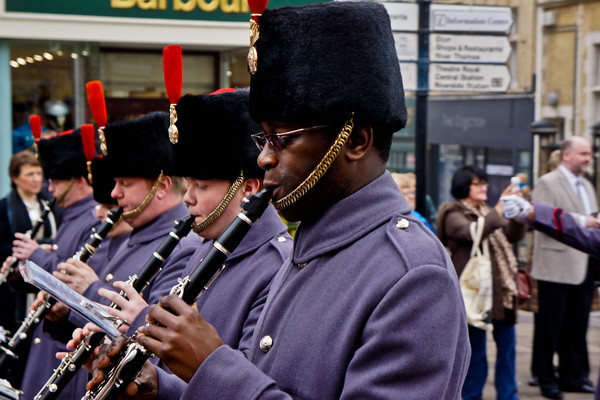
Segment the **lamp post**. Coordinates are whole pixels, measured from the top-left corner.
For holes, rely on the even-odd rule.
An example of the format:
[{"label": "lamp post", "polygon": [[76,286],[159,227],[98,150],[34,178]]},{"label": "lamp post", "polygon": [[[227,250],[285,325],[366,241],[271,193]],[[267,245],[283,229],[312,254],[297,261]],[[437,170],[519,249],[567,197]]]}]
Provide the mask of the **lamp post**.
[{"label": "lamp post", "polygon": [[[550,152],[556,148],[557,148],[556,138],[558,131],[558,125],[551,120],[545,119],[533,121],[530,125],[530,131],[532,135],[534,155],[533,160],[534,164],[533,167],[534,179],[541,175],[540,171],[546,171],[547,162]],[[540,168],[543,164],[544,168]]]}]

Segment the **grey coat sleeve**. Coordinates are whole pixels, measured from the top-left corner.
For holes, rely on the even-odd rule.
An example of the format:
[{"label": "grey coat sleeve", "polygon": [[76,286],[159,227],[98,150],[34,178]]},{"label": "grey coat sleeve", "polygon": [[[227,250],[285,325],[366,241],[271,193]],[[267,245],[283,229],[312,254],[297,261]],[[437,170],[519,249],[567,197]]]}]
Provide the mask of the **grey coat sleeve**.
[{"label": "grey coat sleeve", "polygon": [[533,202],[535,209],[535,219],[529,224],[535,229],[546,234],[559,241],[577,249],[585,252],[595,257],[600,258],[600,230],[593,228],[581,228],[570,213],[564,212],[558,217],[560,225],[557,226],[557,222],[554,215],[556,208],[542,203]]}]

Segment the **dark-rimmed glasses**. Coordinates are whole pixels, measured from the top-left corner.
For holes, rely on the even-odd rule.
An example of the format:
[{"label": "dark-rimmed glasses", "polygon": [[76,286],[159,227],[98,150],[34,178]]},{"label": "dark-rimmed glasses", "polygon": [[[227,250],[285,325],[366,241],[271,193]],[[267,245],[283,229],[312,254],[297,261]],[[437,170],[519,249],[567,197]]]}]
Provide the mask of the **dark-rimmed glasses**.
[{"label": "dark-rimmed glasses", "polygon": [[293,139],[303,133],[313,131],[331,126],[332,125],[320,125],[309,127],[292,130],[284,132],[267,134],[265,132],[261,132],[251,135],[252,138],[259,150],[262,151],[267,143],[273,151],[280,151],[286,148]]}]

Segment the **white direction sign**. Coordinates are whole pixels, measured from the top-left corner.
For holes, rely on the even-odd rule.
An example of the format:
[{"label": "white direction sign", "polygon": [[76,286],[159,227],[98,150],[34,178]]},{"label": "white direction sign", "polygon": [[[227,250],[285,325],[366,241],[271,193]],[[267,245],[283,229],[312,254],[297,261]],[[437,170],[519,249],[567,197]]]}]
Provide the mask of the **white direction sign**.
[{"label": "white direction sign", "polygon": [[418,69],[417,67],[417,63],[401,62],[400,66],[404,90],[409,91],[417,91],[417,73]]},{"label": "white direction sign", "polygon": [[456,5],[432,4],[430,7],[430,27],[431,31],[443,31],[447,32],[452,31],[463,32],[508,33],[513,21],[512,13],[510,7],[499,7]]},{"label": "white direction sign", "polygon": [[475,92],[506,92],[510,83],[511,78],[507,67],[503,65],[469,64],[449,64],[431,63],[429,70],[429,89],[432,91],[452,91]]},{"label": "white direction sign", "polygon": [[397,31],[418,31],[419,7],[417,3],[382,2],[390,16],[392,30]]},{"label": "white direction sign", "polygon": [[394,38],[396,51],[398,59],[402,61],[417,61],[418,57],[418,35],[415,33],[409,33],[393,32],[393,36]]},{"label": "white direction sign", "polygon": [[429,56],[431,61],[490,63],[506,63],[511,53],[511,46],[507,37],[503,36],[460,35],[438,34],[430,34],[430,43]]}]

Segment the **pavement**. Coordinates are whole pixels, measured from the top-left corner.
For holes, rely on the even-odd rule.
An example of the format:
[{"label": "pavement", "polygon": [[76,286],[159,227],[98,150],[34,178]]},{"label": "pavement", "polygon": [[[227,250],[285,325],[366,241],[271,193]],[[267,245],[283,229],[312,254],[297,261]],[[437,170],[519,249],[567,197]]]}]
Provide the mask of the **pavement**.
[{"label": "pavement", "polygon": [[[541,396],[539,388],[528,386],[527,382],[530,377],[530,365],[532,350],[533,324],[533,312],[519,310],[517,329],[517,380],[519,391],[519,396],[521,400],[543,400],[547,398]],[[591,369],[590,378],[595,385],[596,383],[600,366],[600,311],[595,311],[591,313],[587,338],[588,342],[588,349]],[[493,367],[495,360],[495,345],[492,338],[492,335],[488,335],[488,342],[487,346],[489,367],[488,380],[484,389],[483,400],[495,400],[496,396],[493,384]],[[564,400],[592,400],[594,394],[568,393],[564,393]]]}]

